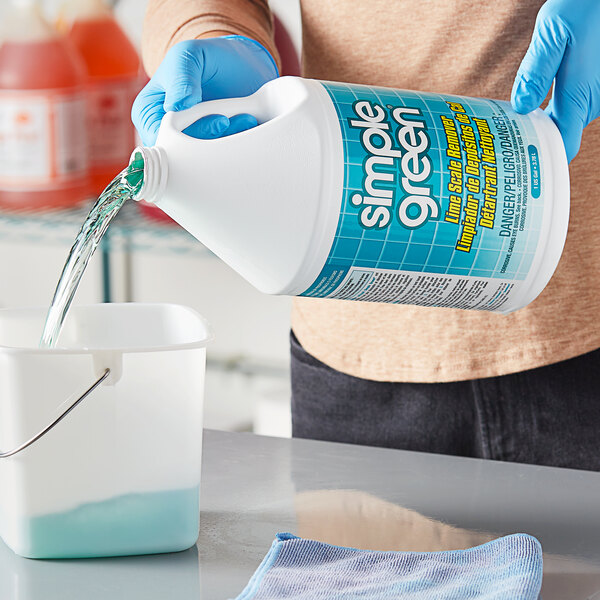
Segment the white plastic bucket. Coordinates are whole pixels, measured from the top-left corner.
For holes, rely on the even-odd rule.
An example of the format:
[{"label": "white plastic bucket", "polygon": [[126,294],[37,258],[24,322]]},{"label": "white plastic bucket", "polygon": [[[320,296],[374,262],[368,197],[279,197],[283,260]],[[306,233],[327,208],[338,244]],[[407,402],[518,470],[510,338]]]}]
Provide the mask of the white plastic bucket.
[{"label": "white plastic bucket", "polygon": [[26,448],[0,461],[0,535],[13,552],[31,558],[73,558],[158,553],[184,550],[196,544],[199,527],[199,495],[202,437],[202,413],[205,367],[205,347],[211,336],[206,320],[184,306],[134,303],[81,306],[73,307],[56,349],[42,349],[38,346],[47,308],[0,310],[0,453],[10,454],[50,425],[96,383],[90,394],[50,430]]}]

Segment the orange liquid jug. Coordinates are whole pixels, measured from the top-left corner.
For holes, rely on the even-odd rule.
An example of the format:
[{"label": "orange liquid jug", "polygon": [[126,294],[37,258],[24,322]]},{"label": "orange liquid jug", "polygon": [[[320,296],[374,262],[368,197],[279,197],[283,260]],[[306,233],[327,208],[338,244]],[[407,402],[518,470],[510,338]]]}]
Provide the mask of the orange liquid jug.
[{"label": "orange liquid jug", "polygon": [[88,188],[87,139],[85,128],[85,100],[83,67],[75,50],[46,23],[32,0],[14,0],[0,27],[0,208],[7,210],[42,210],[73,206],[86,198]]},{"label": "orange liquid jug", "polygon": [[78,50],[87,68],[88,102],[88,130],[92,192],[98,196],[127,162],[135,143],[135,132],[131,119],[131,106],[141,86],[139,57],[135,48],[102,0],[76,0],[65,5],[59,28],[67,30],[69,38]]}]

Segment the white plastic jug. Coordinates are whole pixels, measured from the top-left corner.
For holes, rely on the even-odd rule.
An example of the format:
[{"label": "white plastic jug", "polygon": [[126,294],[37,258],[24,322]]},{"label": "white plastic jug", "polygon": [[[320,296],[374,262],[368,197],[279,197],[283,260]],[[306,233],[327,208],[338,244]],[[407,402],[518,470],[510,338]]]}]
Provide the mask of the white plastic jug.
[{"label": "white plastic jug", "polygon": [[[560,133],[549,117],[539,109],[528,115],[515,114],[508,102],[285,77],[270,81],[250,97],[208,101],[186,111],[165,115],[154,148],[138,148],[133,158],[145,162],[145,181],[138,197],[155,203],[256,287],[266,293],[489,310],[506,313],[527,305],[545,288],[558,263],[566,237],[569,209],[568,165]],[[198,140],[181,133],[198,118],[215,113],[230,115],[252,113],[260,122],[256,128],[217,140]]]},{"label": "white plastic jug", "polygon": [[15,553],[32,558],[70,558],[160,553],[187,549],[196,543],[199,529],[199,493],[201,458],[205,347],[211,336],[207,322],[192,310],[181,306],[131,303],[73,307],[56,348],[41,350],[38,346],[47,308],[0,310],[0,536]]}]

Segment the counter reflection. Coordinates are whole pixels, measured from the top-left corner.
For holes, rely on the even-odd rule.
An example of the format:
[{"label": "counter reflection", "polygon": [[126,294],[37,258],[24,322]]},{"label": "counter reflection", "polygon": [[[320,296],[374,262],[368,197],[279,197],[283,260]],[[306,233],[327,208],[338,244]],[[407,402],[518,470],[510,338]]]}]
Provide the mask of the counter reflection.
[{"label": "counter reflection", "polygon": [[168,597],[180,600],[198,600],[201,594],[198,555],[197,547],[181,553],[133,557],[72,560],[31,560],[15,555],[0,539],[0,600],[132,600],[143,596],[144,600],[163,600]]},{"label": "counter reflection", "polygon": [[[500,535],[488,532],[467,530],[425,516],[415,511],[379,498],[366,492],[355,490],[317,490],[296,493],[294,500],[297,522],[297,535],[331,544],[368,550],[429,552],[464,549],[491,541]],[[544,579],[542,593],[543,600],[600,600],[600,566],[577,559],[544,553]]]}]

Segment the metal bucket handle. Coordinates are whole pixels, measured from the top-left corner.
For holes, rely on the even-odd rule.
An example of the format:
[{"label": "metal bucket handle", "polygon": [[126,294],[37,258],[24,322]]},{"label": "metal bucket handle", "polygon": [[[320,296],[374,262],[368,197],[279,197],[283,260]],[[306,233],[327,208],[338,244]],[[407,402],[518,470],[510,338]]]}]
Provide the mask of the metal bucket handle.
[{"label": "metal bucket handle", "polygon": [[89,388],[56,419],[32,438],[13,450],[8,452],[0,452],[0,459],[11,457],[23,451],[44,436],[63,420],[63,419],[89,396],[110,374],[111,370],[107,368],[98,380]]}]

